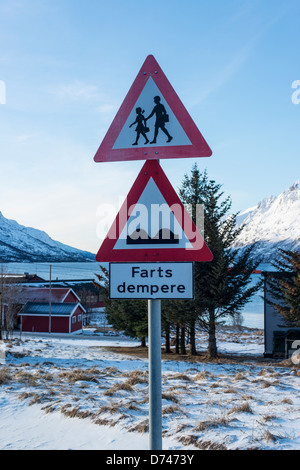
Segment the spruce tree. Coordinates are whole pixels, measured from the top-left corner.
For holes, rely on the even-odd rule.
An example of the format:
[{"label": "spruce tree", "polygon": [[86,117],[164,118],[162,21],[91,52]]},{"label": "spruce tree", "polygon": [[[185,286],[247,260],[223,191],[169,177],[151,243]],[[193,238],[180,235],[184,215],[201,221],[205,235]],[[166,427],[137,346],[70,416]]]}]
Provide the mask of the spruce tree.
[{"label": "spruce tree", "polygon": [[273,262],[273,266],[277,271],[273,273],[268,273],[267,277],[271,292],[275,302],[269,301],[269,302],[282,316],[284,318],[286,326],[291,327],[300,327],[300,252],[298,251],[280,249],[278,259]]},{"label": "spruce tree", "polygon": [[196,205],[202,204],[204,211],[204,238],[213,255],[213,260],[209,262],[196,262],[194,266],[195,284],[195,296],[194,301],[190,301],[186,308],[189,312],[188,317],[190,321],[198,321],[202,329],[208,332],[209,337],[208,346],[208,355],[212,358],[217,357],[216,331],[216,324],[226,317],[238,313],[260,287],[260,283],[250,286],[252,272],[258,265],[261,260],[252,260],[253,245],[242,252],[232,249],[232,245],[243,228],[236,228],[236,220],[237,214],[230,215],[231,203],[231,197],[223,198],[224,194],[221,190],[221,185],[209,179],[206,171],[201,175],[196,164],[192,168],[190,177],[185,175],[180,192],[180,196],[183,203],[192,205],[192,217],[195,223]]}]

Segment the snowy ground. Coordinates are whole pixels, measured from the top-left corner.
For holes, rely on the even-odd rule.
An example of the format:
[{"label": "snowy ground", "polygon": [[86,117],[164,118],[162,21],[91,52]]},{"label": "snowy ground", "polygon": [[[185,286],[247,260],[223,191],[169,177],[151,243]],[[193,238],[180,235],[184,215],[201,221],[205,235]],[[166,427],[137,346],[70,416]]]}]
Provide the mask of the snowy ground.
[{"label": "snowy ground", "polygon": [[[149,450],[148,421],[148,359],[106,351],[105,346],[134,346],[138,344],[120,337],[77,337],[67,338],[23,336],[21,341],[17,338],[9,342],[0,342],[0,449],[79,450]],[[232,449],[300,449],[300,370],[293,364],[283,366],[275,363],[258,364],[256,358],[263,355],[263,336],[255,331],[246,330],[241,334],[227,328],[219,333],[218,347],[220,352],[251,355],[246,362],[235,362],[219,361],[219,363],[163,360],[162,366],[163,428],[163,450]],[[205,349],[206,337],[199,337],[199,349]]]}]

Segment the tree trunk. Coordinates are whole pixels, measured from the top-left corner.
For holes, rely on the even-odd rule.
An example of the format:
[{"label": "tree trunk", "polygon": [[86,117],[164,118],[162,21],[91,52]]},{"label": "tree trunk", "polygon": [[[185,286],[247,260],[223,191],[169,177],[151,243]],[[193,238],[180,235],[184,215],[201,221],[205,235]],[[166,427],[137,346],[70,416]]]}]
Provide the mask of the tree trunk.
[{"label": "tree trunk", "polygon": [[179,354],[180,350],[179,351],[179,346],[180,340],[179,342],[180,333],[180,329],[178,323],[176,326],[176,342],[175,346],[176,354]]},{"label": "tree trunk", "polygon": [[170,342],[170,325],[167,321],[165,329],[166,340],[165,341],[165,351],[167,354],[171,353]]},{"label": "tree trunk", "polygon": [[215,317],[215,313],[214,309],[210,309],[212,310],[209,310],[209,329],[208,350],[208,354],[209,358],[217,358],[217,349],[216,338]]},{"label": "tree trunk", "polygon": [[191,320],[190,325],[190,345],[191,351],[190,349],[191,355],[197,355],[196,347],[195,332],[195,320]]},{"label": "tree trunk", "polygon": [[141,347],[146,347],[146,338],[144,337],[142,338],[141,339]]},{"label": "tree trunk", "polygon": [[180,346],[181,354],[186,354],[185,339],[185,327],[182,327],[181,329]]}]

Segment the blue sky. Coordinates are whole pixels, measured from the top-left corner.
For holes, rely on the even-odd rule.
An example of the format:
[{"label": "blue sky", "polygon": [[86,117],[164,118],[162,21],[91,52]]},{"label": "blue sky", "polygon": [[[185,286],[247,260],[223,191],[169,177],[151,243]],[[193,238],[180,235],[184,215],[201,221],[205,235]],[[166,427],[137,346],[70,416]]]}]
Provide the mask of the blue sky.
[{"label": "blue sky", "polygon": [[213,151],[212,158],[192,159],[161,160],[161,165],[174,187],[179,187],[185,173],[189,173],[196,160],[200,170],[207,169],[209,177],[222,185],[226,196],[231,194],[234,212],[245,210],[269,195],[277,195],[300,178],[299,150],[300,106],[292,103],[292,83],[300,78],[300,55],[299,0],[184,0],[154,0],[147,2],[132,0],[0,0],[0,80],[6,84],[6,104],[0,104],[0,152],[1,166],[0,209],[5,217],[16,220],[21,224],[45,230],[53,239],[96,253],[100,245],[99,232],[101,205],[110,203],[116,207],[129,191],[142,165],[142,161],[132,162],[94,163],[93,158],[117,111],[148,54],[153,54]]}]

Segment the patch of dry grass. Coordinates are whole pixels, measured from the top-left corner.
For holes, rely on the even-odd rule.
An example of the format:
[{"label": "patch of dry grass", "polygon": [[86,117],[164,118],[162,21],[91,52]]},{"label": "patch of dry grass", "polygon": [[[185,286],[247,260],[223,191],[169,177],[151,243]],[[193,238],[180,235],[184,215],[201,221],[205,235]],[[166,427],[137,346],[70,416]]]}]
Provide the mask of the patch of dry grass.
[{"label": "patch of dry grass", "polygon": [[234,381],[245,380],[246,378],[244,373],[240,372],[239,371],[233,379]]},{"label": "patch of dry grass", "polygon": [[82,410],[79,405],[75,407],[67,407],[63,409],[61,407],[60,411],[67,417],[73,418],[75,417],[80,419],[84,419],[91,416],[93,414],[88,410]]},{"label": "patch of dry grass", "polygon": [[197,432],[202,432],[206,430],[211,428],[215,428],[221,426],[227,426],[230,421],[228,417],[224,416],[221,417],[216,419],[214,419],[206,420],[199,423],[193,430]]},{"label": "patch of dry grass", "polygon": [[69,370],[63,371],[58,374],[58,379],[68,381],[66,382],[74,383],[80,381],[84,381],[98,383],[98,379],[95,376],[96,374],[94,369],[88,369],[84,370],[80,368],[78,369],[74,369],[70,371]]},{"label": "patch of dry grass", "polygon": [[10,382],[11,380],[11,374],[9,368],[6,368],[4,367],[0,369],[0,385],[2,384],[6,384]]},{"label": "patch of dry grass", "polygon": [[191,378],[186,374],[182,373],[178,373],[173,375],[168,375],[168,380],[180,380],[188,382],[192,381],[191,380]]},{"label": "patch of dry grass", "polygon": [[29,372],[24,370],[19,370],[18,372],[14,373],[12,378],[16,381],[19,382],[24,383],[28,386],[33,386],[33,387],[37,386],[37,378],[33,372]]},{"label": "patch of dry grass", "polygon": [[203,450],[227,450],[226,446],[224,444],[207,440],[203,440],[199,439],[197,435],[194,435],[190,434],[190,435],[180,437],[179,440],[182,444],[188,446],[193,445],[197,448]]},{"label": "patch of dry grass", "polygon": [[289,404],[292,405],[293,403],[293,401],[289,398],[286,397],[282,399],[281,402],[281,403],[285,404]]},{"label": "patch of dry grass", "polygon": [[210,373],[206,371],[203,371],[199,373],[194,377],[194,381],[203,380],[207,379],[210,375]]},{"label": "patch of dry grass", "polygon": [[148,419],[146,419],[133,426],[128,429],[129,432],[138,432],[142,434],[149,431],[149,426]]},{"label": "patch of dry grass", "polygon": [[241,404],[236,406],[229,411],[229,413],[239,413],[244,412],[249,413],[253,413],[253,412],[249,403],[247,402]]},{"label": "patch of dry grass", "polygon": [[225,388],[223,391],[223,393],[234,394],[238,393],[238,390],[232,387],[227,387],[229,388]]},{"label": "patch of dry grass", "polygon": [[164,393],[163,391],[162,395],[162,399],[164,399],[168,401],[171,401],[177,403],[179,402],[179,397],[174,393]]},{"label": "patch of dry grass", "polygon": [[170,414],[179,412],[180,410],[179,406],[175,405],[170,405],[168,406],[163,408],[162,411],[162,415]]},{"label": "patch of dry grass", "polygon": [[278,441],[276,440],[280,439],[280,437],[275,435],[276,434],[271,433],[270,430],[267,429],[264,433],[263,435],[263,439],[267,442],[273,442]]},{"label": "patch of dry grass", "polygon": [[112,397],[113,396],[119,392],[122,391],[128,392],[132,392],[133,391],[133,387],[132,386],[125,382],[126,383],[115,383],[115,384],[103,393],[105,394],[103,395]]}]

